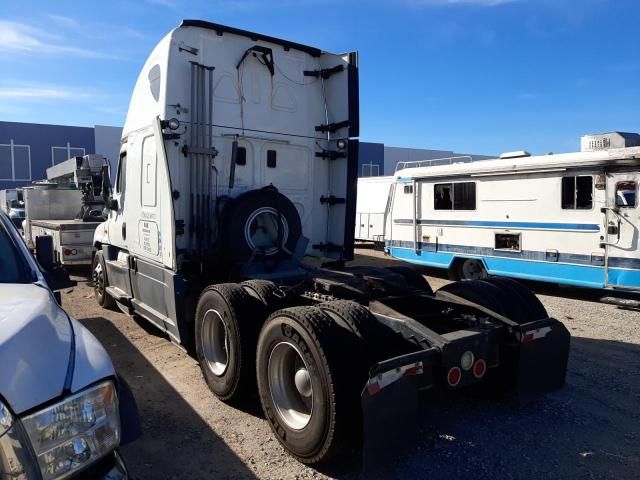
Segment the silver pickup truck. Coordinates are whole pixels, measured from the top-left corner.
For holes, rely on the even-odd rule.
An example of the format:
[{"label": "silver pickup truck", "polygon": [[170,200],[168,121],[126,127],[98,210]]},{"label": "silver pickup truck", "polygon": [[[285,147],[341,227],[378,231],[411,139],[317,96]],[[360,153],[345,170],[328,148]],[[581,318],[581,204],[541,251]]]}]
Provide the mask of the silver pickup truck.
[{"label": "silver pickup truck", "polygon": [[64,273],[53,265],[53,251],[50,237],[39,242],[36,263],[5,213],[0,212],[0,479],[49,480],[64,478],[127,479],[128,473],[118,448],[140,435],[140,425],[135,402],[127,385],[117,374],[107,353],[95,337],[60,307],[59,294],[54,291],[64,279]]}]

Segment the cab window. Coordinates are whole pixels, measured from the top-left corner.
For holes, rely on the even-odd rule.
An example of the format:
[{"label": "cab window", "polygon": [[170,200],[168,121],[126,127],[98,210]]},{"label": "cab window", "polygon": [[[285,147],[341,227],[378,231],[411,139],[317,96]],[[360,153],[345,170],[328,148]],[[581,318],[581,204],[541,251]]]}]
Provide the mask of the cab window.
[{"label": "cab window", "polygon": [[637,183],[633,181],[627,181],[623,182],[618,182],[616,185],[616,206],[621,207],[631,208],[635,208],[637,204]]},{"label": "cab window", "polygon": [[125,190],[126,182],[126,153],[120,156],[120,160],[119,162],[116,183],[116,190],[119,194]]}]

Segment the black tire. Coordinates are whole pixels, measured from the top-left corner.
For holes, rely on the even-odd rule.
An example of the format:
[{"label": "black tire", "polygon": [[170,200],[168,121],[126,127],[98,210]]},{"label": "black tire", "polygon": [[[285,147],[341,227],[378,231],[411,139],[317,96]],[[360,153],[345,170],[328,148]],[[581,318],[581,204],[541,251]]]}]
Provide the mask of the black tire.
[{"label": "black tire", "polygon": [[415,289],[429,294],[433,294],[432,288],[426,279],[420,273],[413,269],[409,267],[405,266],[391,266],[386,269],[402,276],[406,282],[408,286]]},{"label": "black tire", "polygon": [[394,332],[377,321],[368,308],[355,302],[346,300],[337,300],[319,304],[318,308],[348,329],[361,340],[362,347],[355,345],[354,347],[359,349],[353,351],[352,358],[357,359],[362,358],[367,372],[370,366],[376,362],[409,352],[408,344]]},{"label": "black tire", "polygon": [[516,321],[513,317],[519,316],[517,309],[502,291],[498,287],[480,280],[468,280],[451,283],[441,287],[438,291],[446,292],[482,306],[501,315]]},{"label": "black tire", "polygon": [[[257,353],[257,381],[262,407],[270,426],[283,446],[300,461],[307,464],[322,463],[340,454],[348,454],[353,446],[361,440],[360,390],[366,381],[367,371],[353,362],[353,352],[362,348],[361,342],[356,335],[334,321],[318,308],[306,306],[283,309],[273,313],[265,323],[259,337]],[[287,420],[285,416],[291,409],[279,409],[275,398],[281,399],[277,385],[291,383],[291,376],[276,375],[279,354],[283,349],[304,362],[302,367],[309,373],[308,382],[310,389],[307,402],[312,402],[306,420],[294,424],[292,419]],[[290,405],[300,404],[304,399],[290,385],[288,391],[292,399]]]},{"label": "black tire", "polygon": [[255,385],[255,348],[261,322],[264,317],[261,304],[247,293],[240,285],[231,283],[214,285],[206,288],[201,294],[197,304],[195,316],[195,333],[196,355],[207,384],[214,394],[223,401],[233,401],[242,399]]},{"label": "black tire", "polygon": [[[239,263],[247,261],[256,251],[255,246],[250,245],[250,236],[258,226],[256,219],[261,212],[265,215],[279,215],[281,223],[276,222],[275,228],[277,232],[273,239],[274,248],[259,252],[266,256],[272,256],[283,251],[293,252],[302,233],[301,221],[297,210],[291,201],[274,187],[270,186],[257,190],[250,191],[241,195],[234,200],[233,205],[229,207],[226,213],[225,229],[223,231],[223,241],[230,258],[234,262]],[[265,226],[261,224],[264,231]]]},{"label": "black tire", "polygon": [[[467,281],[484,279],[488,277],[488,273],[485,268],[484,265],[480,259],[470,258],[463,259],[458,259],[456,263],[458,279]],[[471,272],[474,272],[473,276]]]},{"label": "black tire", "polygon": [[106,288],[109,284],[104,257],[102,251],[98,250],[94,255],[92,266],[92,281],[94,290],[94,294],[98,304],[105,309],[113,309],[115,305],[115,301],[106,290]]},{"label": "black tire", "polygon": [[515,322],[520,324],[548,317],[546,310],[537,297],[523,285],[514,280],[505,278],[490,278],[481,280],[455,282],[444,286],[438,291],[447,292],[478,304],[504,316]]},{"label": "black tire", "polygon": [[533,321],[548,318],[548,312],[536,295],[527,287],[521,283],[513,279],[505,277],[491,277],[482,281],[493,284],[505,292],[505,294],[516,301],[521,305],[525,321]]},{"label": "black tire", "polygon": [[260,302],[264,306],[265,318],[276,310],[280,309],[283,305],[284,295],[282,291],[274,282],[266,280],[257,279],[255,280],[248,280],[241,283],[241,285],[247,292],[250,295]]}]

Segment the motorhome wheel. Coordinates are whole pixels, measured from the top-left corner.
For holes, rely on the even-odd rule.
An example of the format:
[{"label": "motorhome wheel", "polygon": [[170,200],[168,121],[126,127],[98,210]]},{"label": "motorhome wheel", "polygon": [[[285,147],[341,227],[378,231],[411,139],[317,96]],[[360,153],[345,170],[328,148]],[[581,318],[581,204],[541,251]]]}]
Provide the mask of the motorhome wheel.
[{"label": "motorhome wheel", "polygon": [[459,278],[463,280],[476,280],[486,278],[488,274],[481,260],[475,259],[465,259],[459,262]]}]

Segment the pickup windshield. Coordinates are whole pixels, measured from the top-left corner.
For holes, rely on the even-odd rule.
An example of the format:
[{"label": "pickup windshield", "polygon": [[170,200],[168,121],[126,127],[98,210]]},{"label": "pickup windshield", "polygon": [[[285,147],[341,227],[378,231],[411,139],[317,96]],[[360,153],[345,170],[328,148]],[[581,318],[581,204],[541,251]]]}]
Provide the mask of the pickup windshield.
[{"label": "pickup windshield", "polygon": [[8,228],[14,228],[8,225],[0,217],[0,283],[32,283],[35,279],[27,261],[23,256],[23,252],[17,246],[14,239],[9,233]]}]

